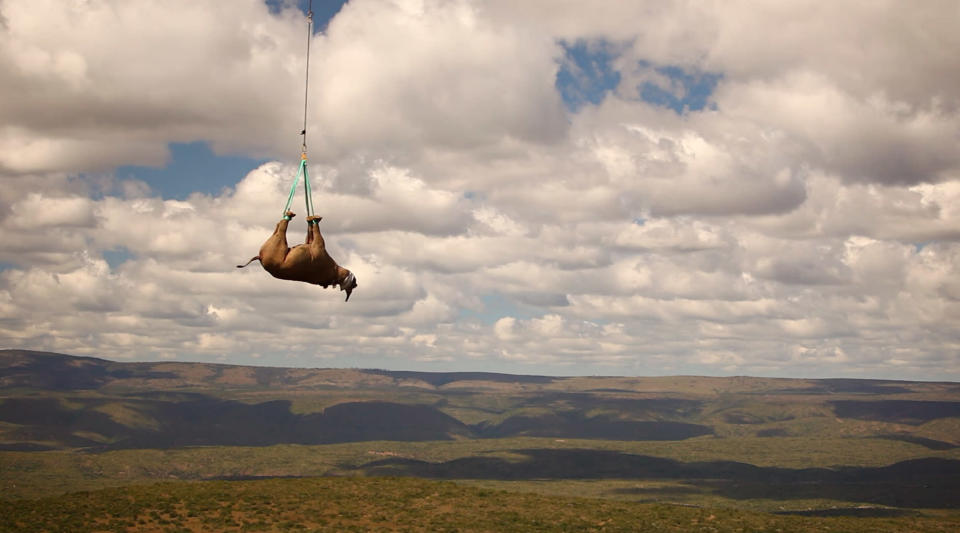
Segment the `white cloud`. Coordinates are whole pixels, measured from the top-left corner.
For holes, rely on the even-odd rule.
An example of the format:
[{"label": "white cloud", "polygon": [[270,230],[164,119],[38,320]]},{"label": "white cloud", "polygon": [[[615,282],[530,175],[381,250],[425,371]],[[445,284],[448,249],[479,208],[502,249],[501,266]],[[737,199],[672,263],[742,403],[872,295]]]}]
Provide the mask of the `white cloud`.
[{"label": "white cloud", "polygon": [[221,151],[250,150],[261,153],[278,153],[277,137],[272,133],[282,129],[296,130],[296,87],[302,87],[302,31],[292,32],[302,18],[289,11],[270,17],[264,1],[246,0],[223,4],[183,1],[159,4],[155,2],[94,0],[79,2],[5,0],[0,8],[6,25],[0,35],[0,68],[5,104],[0,110],[0,169],[15,173],[60,170],[108,170],[118,164],[162,164],[167,156],[166,144],[204,139]]},{"label": "white cloud", "polygon": [[730,115],[754,122],[762,121],[774,124],[794,142],[804,161],[850,180],[897,184],[943,181],[960,170],[960,158],[957,154],[958,112],[947,112],[939,106],[929,109],[893,100],[883,94],[859,95],[845,92],[822,73],[790,72],[776,81],[730,82],[722,85],[716,96],[719,105]]},{"label": "white cloud", "polygon": [[[750,374],[956,379],[960,374],[960,150],[960,101],[953,3],[821,5],[809,2],[752,3],[508,2],[351,0],[314,42],[310,169],[322,232],[333,257],[356,273],[360,286],[347,304],[342,292],[273,279],[255,264],[238,271],[273,230],[292,179],[302,90],[303,16],[291,9],[272,15],[262,2],[61,2],[2,0],[0,43],[0,345],[129,359],[179,358],[268,364],[489,369],[531,373]],[[163,164],[169,142],[208,140],[216,150],[279,158],[242,176],[234,189],[165,201],[142,184],[109,175],[116,164]],[[566,40],[608,45],[622,82],[602,103],[566,112],[554,84]],[[681,95],[686,89],[657,66],[720,74],[713,107],[681,114],[638,100],[638,84],[648,80]],[[302,196],[296,197],[290,243],[303,240]]]},{"label": "white cloud", "polygon": [[499,142],[504,136],[540,142],[554,141],[562,137],[566,123],[560,98],[554,89],[557,48],[550,35],[509,24],[495,24],[481,15],[479,6],[467,1],[420,0],[416,1],[371,0],[348,3],[331,23],[318,51],[317,79],[322,87],[318,94],[317,117],[321,125],[322,149],[326,152],[384,149],[420,150],[426,147],[451,147],[465,150]]}]

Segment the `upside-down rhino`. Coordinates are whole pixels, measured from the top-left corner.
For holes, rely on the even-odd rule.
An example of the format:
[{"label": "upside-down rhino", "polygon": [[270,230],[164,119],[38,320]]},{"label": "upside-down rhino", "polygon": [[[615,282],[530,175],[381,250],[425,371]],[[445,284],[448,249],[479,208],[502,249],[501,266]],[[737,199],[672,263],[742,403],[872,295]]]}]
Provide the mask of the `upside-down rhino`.
[{"label": "upside-down rhino", "polygon": [[256,260],[260,261],[262,267],[274,277],[280,279],[304,282],[319,285],[325,288],[334,285],[339,285],[341,291],[346,291],[346,302],[358,284],[353,273],[337,264],[327,253],[324,240],[319,229],[320,216],[307,216],[308,231],[305,244],[288,247],[286,233],[290,219],[296,216],[293,212],[287,211],[284,217],[277,224],[274,232],[262,245],[258,255],[253,257],[245,264],[236,266],[241,269]]}]

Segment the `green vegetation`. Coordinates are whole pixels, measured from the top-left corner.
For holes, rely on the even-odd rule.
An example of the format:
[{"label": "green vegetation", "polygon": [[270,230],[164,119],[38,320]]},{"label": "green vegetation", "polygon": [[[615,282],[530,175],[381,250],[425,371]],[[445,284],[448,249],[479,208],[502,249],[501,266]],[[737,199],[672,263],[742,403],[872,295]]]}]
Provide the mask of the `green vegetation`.
[{"label": "green vegetation", "polygon": [[672,459],[685,462],[708,461],[735,461],[761,466],[799,468],[846,466],[877,467],[913,459],[932,457],[960,460],[960,449],[932,451],[920,445],[884,439],[818,439],[790,438],[696,439],[678,442],[640,442],[534,438],[513,438],[428,442],[392,442],[380,441],[309,446],[297,445],[278,445],[266,447],[196,447],[159,450],[122,450],[93,454],[68,451],[29,452],[0,452],[0,482],[5,489],[0,498],[36,497],[57,492],[86,490],[161,479],[199,479],[276,476],[304,476],[358,474],[366,463],[387,458],[400,458],[437,463],[465,457],[517,457],[513,450],[536,449],[584,449],[612,451]]},{"label": "green vegetation", "polygon": [[413,479],[385,478],[318,478],[223,482],[173,482],[73,494],[56,498],[9,502],[0,516],[0,531],[188,531],[606,531],[700,531],[723,532],[770,531],[890,531],[945,532],[958,530],[960,519],[953,517],[892,516],[880,518],[848,517],[821,518],[780,515],[721,509],[701,509],[674,505],[648,504],[506,491]]}]

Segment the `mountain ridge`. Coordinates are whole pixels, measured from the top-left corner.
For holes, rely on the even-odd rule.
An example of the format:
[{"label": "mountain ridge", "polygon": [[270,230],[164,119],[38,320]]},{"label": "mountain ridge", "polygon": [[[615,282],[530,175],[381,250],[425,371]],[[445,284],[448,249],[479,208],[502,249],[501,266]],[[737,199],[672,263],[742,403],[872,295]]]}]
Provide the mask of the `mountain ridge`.
[{"label": "mountain ridge", "polygon": [[794,436],[876,437],[948,450],[960,445],[960,383],[876,380],[674,376],[658,377],[560,377],[473,372],[425,372],[358,369],[259,367],[213,363],[153,362],[121,362],[46,352],[0,349],[0,450],[169,448],[181,446],[307,444],[371,441],[430,441],[526,437],[648,441],[749,436],[773,438]]}]

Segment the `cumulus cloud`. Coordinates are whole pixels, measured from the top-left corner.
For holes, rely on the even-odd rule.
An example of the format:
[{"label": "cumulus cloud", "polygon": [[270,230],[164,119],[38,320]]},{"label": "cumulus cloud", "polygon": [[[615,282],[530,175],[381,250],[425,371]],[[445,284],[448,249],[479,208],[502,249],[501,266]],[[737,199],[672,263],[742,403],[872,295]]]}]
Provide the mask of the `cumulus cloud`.
[{"label": "cumulus cloud", "polygon": [[426,147],[448,147],[467,149],[498,142],[504,136],[538,142],[548,142],[562,138],[566,123],[561,100],[554,88],[557,48],[550,35],[509,24],[495,24],[480,14],[480,6],[461,1],[381,1],[349,2],[330,24],[318,55],[318,81],[322,85],[317,106],[324,151],[386,149],[420,150]]},{"label": "cumulus cloud", "polygon": [[956,175],[960,158],[957,154],[958,114],[944,111],[939,105],[932,109],[917,108],[905,102],[893,101],[881,94],[871,95],[867,98],[844,92],[820,73],[798,72],[772,82],[725,83],[716,98],[728,113],[754,121],[768,121],[775,124],[797,144],[805,162],[853,181],[863,181],[893,184],[910,184],[941,181]]},{"label": "cumulus cloud", "polygon": [[[338,291],[274,280],[255,264],[237,271],[274,229],[294,174],[303,80],[303,14],[289,7],[272,14],[263,2],[1,1],[0,9],[0,311],[2,345],[129,359],[167,358],[277,364],[607,374],[750,374],[953,379],[960,375],[960,149],[960,111],[955,2],[820,5],[800,0],[761,6],[751,2],[473,2],[465,0],[351,0],[313,41],[310,175],[330,254],[356,273],[360,286],[346,305]],[[170,142],[208,141],[216,152],[273,158],[219,192],[172,200],[111,172],[120,164],[163,165]],[[569,42],[604,51],[620,82],[595,103],[566,107],[555,80],[570,61]],[[716,77],[704,107],[670,109],[644,99],[643,84],[654,84],[680,101],[693,91],[675,72]],[[305,228],[296,218],[287,238],[300,243]]]},{"label": "cumulus cloud", "polygon": [[0,34],[0,61],[5,99],[0,115],[5,126],[0,133],[0,168],[16,173],[54,170],[108,170],[118,164],[163,164],[167,155],[167,144],[172,141],[210,140],[217,150],[275,152],[276,142],[267,132],[296,127],[295,81],[302,70],[302,34],[292,35],[296,15],[288,10],[270,17],[265,3],[251,0],[224,5],[190,2],[169,3],[89,1],[67,2],[4,2],[1,8],[7,25]]}]

